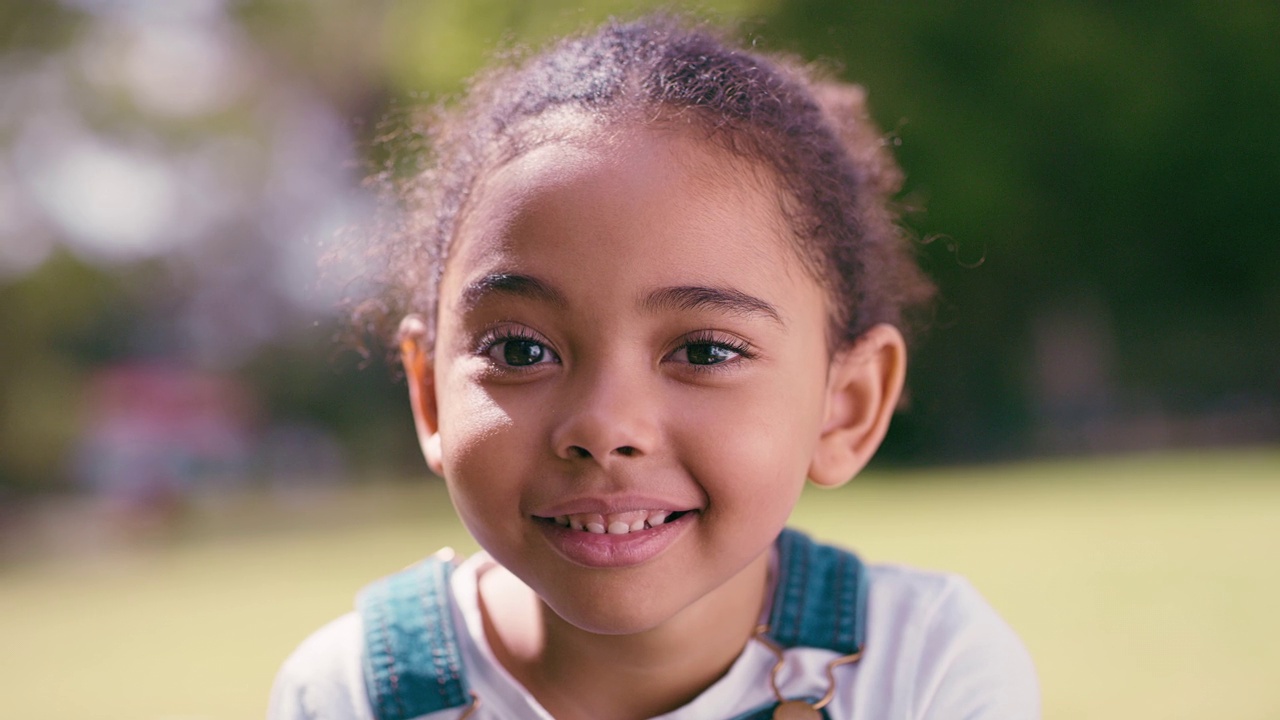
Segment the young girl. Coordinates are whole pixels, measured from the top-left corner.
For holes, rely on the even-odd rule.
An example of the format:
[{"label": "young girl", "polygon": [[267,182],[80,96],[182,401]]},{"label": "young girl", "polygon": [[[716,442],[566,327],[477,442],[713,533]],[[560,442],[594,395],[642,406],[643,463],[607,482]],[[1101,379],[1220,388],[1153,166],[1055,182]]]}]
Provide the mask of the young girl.
[{"label": "young girl", "polygon": [[383,239],[400,347],[419,437],[428,465],[445,478],[458,514],[485,552],[462,561],[442,554],[365,588],[356,611],[319,630],[288,659],[272,691],[272,718],[430,718],[599,720],[761,718],[1038,718],[1035,672],[1019,640],[969,585],[957,577],[860,563],[855,556],[783,528],[805,482],[835,488],[855,476],[878,448],[899,398],[905,370],[904,316],[929,298],[932,289],[914,265],[890,204],[901,179],[854,87],[821,78],[791,60],[738,49],[708,32],[653,17],[563,41],[538,56],[480,77],[463,105],[436,123],[431,164],[403,193],[404,214]]}]

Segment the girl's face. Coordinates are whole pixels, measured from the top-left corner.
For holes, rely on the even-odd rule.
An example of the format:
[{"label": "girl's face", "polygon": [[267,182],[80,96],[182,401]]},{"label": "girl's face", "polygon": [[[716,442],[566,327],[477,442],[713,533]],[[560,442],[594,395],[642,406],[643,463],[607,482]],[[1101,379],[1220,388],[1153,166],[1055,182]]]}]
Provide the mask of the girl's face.
[{"label": "girl's face", "polygon": [[561,617],[584,630],[615,634],[654,629],[698,602],[715,603],[750,566],[762,571],[767,550],[786,521],[806,478],[829,404],[826,294],[803,268],[765,174],[682,132],[640,129],[618,139],[546,145],[491,173],[467,211],[442,280],[433,387],[424,382],[427,459],[446,479],[458,513],[479,544],[535,591]]}]

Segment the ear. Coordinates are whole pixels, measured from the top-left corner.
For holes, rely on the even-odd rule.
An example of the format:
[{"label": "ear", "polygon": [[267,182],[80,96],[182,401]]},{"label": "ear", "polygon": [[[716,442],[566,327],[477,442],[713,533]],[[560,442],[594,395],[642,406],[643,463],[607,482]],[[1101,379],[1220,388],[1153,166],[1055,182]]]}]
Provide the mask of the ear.
[{"label": "ear", "polygon": [[437,401],[434,378],[434,368],[427,342],[427,328],[422,318],[416,314],[404,317],[399,329],[401,357],[409,390],[409,398],[420,445],[429,467],[438,475],[443,476],[442,452],[438,423]]},{"label": "ear", "polygon": [[809,478],[818,486],[837,487],[851,480],[868,462],[884,438],[902,391],[905,375],[906,355],[905,342],[900,332],[891,325],[881,324],[873,327],[861,336],[852,347],[837,353],[829,370],[824,420],[819,441],[809,468]]}]

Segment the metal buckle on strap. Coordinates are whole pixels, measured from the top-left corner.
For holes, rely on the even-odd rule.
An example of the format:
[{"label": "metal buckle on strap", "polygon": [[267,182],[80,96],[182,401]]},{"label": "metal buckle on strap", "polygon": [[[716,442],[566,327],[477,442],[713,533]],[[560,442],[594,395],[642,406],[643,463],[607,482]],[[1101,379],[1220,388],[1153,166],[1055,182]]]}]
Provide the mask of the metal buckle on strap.
[{"label": "metal buckle on strap", "polygon": [[862,656],[862,647],[855,653],[837,658],[828,664],[826,670],[828,681],[828,687],[824,696],[812,705],[802,700],[788,700],[784,698],[778,685],[778,675],[785,662],[784,650],[767,636],[769,628],[766,624],[757,627],[754,637],[773,653],[777,659],[770,673],[769,681],[772,690],[779,703],[773,714],[773,720],[820,720],[821,716],[820,711],[834,699],[836,688],[836,680],[834,676],[834,669],[839,666],[856,662]]},{"label": "metal buckle on strap", "polygon": [[457,720],[465,720],[470,717],[479,708],[481,704],[479,696],[474,691],[470,692],[471,702],[463,711],[461,715],[459,715]]}]

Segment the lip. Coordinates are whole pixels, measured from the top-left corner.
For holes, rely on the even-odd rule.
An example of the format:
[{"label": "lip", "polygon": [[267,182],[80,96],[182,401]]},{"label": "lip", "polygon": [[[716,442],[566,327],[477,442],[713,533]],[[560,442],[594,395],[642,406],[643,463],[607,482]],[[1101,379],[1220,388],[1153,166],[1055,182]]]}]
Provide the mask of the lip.
[{"label": "lip", "polygon": [[[534,523],[553,550],[570,562],[588,568],[624,568],[638,566],[660,555],[679,539],[691,526],[699,512],[693,511],[657,527],[624,534],[592,533],[565,527],[544,519],[535,519]],[[576,512],[602,512],[594,509],[558,513],[569,514]],[[622,512],[622,510],[610,510],[607,512]]]}]

